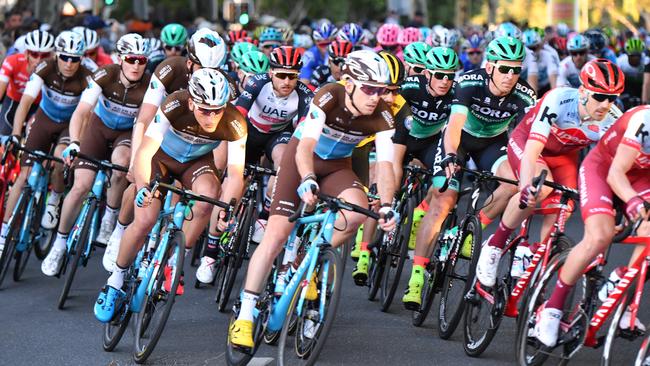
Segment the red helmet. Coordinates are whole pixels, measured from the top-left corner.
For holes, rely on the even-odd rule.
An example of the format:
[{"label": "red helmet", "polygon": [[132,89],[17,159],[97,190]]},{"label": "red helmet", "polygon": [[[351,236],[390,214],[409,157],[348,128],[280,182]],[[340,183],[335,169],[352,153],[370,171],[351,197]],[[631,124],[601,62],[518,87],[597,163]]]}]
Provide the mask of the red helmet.
[{"label": "red helmet", "polygon": [[281,46],[273,49],[270,55],[270,68],[280,68],[292,70],[299,70],[302,66],[302,56],[305,50],[301,48],[296,48],[289,46]]},{"label": "red helmet", "polygon": [[353,43],[346,41],[336,40],[331,43],[328,47],[328,53],[330,58],[344,58],[351,52],[353,48]]},{"label": "red helmet", "polygon": [[551,39],[551,44],[557,51],[562,52],[566,52],[567,50],[567,38],[565,37],[556,36]]},{"label": "red helmet", "polygon": [[580,72],[580,80],[583,87],[592,92],[606,94],[621,94],[624,89],[624,75],[622,71],[617,65],[606,59],[596,59],[588,62],[583,66]]},{"label": "red helmet", "polygon": [[240,41],[244,38],[248,36],[246,30],[242,29],[243,30],[232,30],[228,32],[227,37],[227,41],[231,44]]},{"label": "red helmet", "polygon": [[254,44],[256,46],[258,46],[259,42],[257,39],[253,39],[252,37],[248,36],[244,36],[239,39],[238,42],[246,42]]}]

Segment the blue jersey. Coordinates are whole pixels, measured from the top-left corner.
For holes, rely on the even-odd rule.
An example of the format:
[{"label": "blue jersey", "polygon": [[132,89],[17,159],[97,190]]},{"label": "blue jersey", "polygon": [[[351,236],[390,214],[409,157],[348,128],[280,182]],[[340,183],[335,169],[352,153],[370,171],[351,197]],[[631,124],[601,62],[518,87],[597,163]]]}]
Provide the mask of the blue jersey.
[{"label": "blue jersey", "polygon": [[317,67],[322,65],[326,65],[328,59],[327,52],[323,56],[317,46],[313,46],[303,54],[302,59],[303,66],[300,71],[299,78],[308,80],[311,78],[312,74]]}]

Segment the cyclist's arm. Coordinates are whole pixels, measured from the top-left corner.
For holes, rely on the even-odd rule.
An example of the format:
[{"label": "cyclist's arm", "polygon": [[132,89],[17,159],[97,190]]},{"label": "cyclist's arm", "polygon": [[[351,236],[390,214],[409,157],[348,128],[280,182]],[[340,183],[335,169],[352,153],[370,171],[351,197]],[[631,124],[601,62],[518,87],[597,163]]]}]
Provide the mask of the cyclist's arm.
[{"label": "cyclist's arm", "polygon": [[396,187],[399,187],[401,183],[403,168],[403,162],[405,154],[406,154],[407,146],[395,143],[394,145],[394,152],[393,169]]},{"label": "cyclist's arm", "polygon": [[0,80],[0,99],[1,101],[4,97],[7,89],[8,83],[8,81]]},{"label": "cyclist's arm", "polygon": [[444,145],[446,153],[457,153],[457,149],[460,144],[462,130],[467,120],[467,114],[470,112],[466,106],[456,104],[452,105],[452,109],[448,124],[445,129],[444,140]]},{"label": "cyclist's arm", "polygon": [[12,66],[9,58],[7,56],[3,62],[0,71],[0,99],[4,98],[10,79],[13,78],[13,66]]},{"label": "cyclist's arm", "polygon": [[132,132],[131,145],[131,152],[130,165],[131,167],[134,163],[136,153],[142,141],[144,134],[156,113],[158,107],[155,105],[147,103],[143,103],[140,107],[136,121]]},{"label": "cyclist's arm", "polygon": [[38,95],[44,83],[44,80],[36,74],[32,74],[31,78],[26,85],[24,92],[14,116],[12,135],[21,136],[23,127],[31,106]]},{"label": "cyclist's arm", "polygon": [[608,172],[607,182],[617,196],[623,200],[623,202],[627,202],[638,194],[631,184],[626,174],[632,167],[636,159],[640,153],[638,149],[623,142],[617,147],[615,156]]},{"label": "cyclist's arm", "polygon": [[391,204],[394,194],[396,186],[392,163],[394,159],[394,145],[392,142],[392,137],[394,133],[394,129],[379,132],[376,134],[375,145],[377,153],[376,174],[377,186],[381,204]]},{"label": "cyclist's arm", "polygon": [[160,147],[166,132],[170,127],[171,124],[159,107],[156,116],[156,123],[150,124],[145,133],[135,156],[133,164],[134,166],[134,179],[136,184],[136,188],[139,189],[149,185],[151,178],[151,162],[155,154]]},{"label": "cyclist's arm", "polygon": [[233,198],[238,202],[242,196],[244,188],[244,175],[245,157],[247,134],[241,138],[235,141],[228,142],[228,162],[227,160],[228,178],[224,185],[221,198],[221,201],[228,202]]},{"label": "cyclist's arm", "polygon": [[312,103],[308,114],[305,120],[301,126],[302,130],[302,135],[297,147],[296,158],[296,165],[301,178],[314,173],[313,158],[314,151],[321,134],[326,118],[325,112],[319,107]]},{"label": "cyclist's arm", "polygon": [[527,185],[531,184],[534,177],[536,173],[536,162],[543,150],[545,145],[540,141],[529,138],[525,146],[520,168],[519,174],[520,178],[519,185],[519,189],[521,190]]},{"label": "cyclist's arm", "polygon": [[86,90],[82,93],[80,101],[72,115],[70,122],[69,129],[70,139],[72,142],[79,141],[85,126],[92,112],[92,110],[97,102],[102,92],[101,88],[95,81],[90,81]]}]

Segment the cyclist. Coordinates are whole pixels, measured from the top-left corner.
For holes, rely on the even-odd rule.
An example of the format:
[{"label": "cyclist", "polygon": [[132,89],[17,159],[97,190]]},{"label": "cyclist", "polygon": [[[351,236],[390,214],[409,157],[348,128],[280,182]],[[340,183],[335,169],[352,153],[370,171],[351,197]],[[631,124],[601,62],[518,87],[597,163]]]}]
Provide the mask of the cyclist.
[{"label": "cyclist", "polygon": [[470,71],[475,70],[480,68],[482,63],[484,50],[486,44],[485,39],[478,34],[472,34],[465,42],[463,47],[464,51],[461,53],[460,57],[463,67],[463,71]]},{"label": "cyclist", "polygon": [[[538,90],[538,84],[539,70],[536,58],[532,50],[525,48],[526,56],[524,59],[522,66],[522,72],[520,77],[527,81],[534,90]],[[517,26],[510,22],[501,23],[495,32],[494,31],[495,38],[504,37],[512,37],[522,41],[522,32]]]},{"label": "cyclist", "polygon": [[[273,163],[277,169],[278,165],[290,139],[294,125],[301,122],[306,116],[313,93],[307,86],[298,81],[298,74],[302,65],[301,60],[303,50],[287,46],[283,46],[273,50],[270,55],[270,72],[256,75],[249,79],[244,91],[237,101],[236,105],[248,122],[247,130],[249,135],[246,150],[246,163],[256,163],[263,155]],[[211,224],[206,249],[196,274],[198,281],[205,283],[211,283],[216,272],[219,236],[215,226]],[[275,179],[270,179],[268,184],[269,188],[264,199],[263,209],[256,223],[252,241],[259,243],[265,228],[271,200],[269,196],[274,185]],[[216,224],[216,216],[213,216],[212,224]]]},{"label": "cyclist", "polygon": [[374,51],[379,51],[383,50],[395,54],[397,54],[400,50],[398,42],[398,39],[401,28],[399,25],[391,23],[386,23],[379,27],[376,34],[377,46]]},{"label": "cyclist", "polygon": [[327,53],[329,44],[334,41],[338,30],[332,23],[325,19],[312,33],[312,37],[314,41],[315,45],[306,51],[303,56],[303,66],[300,71],[299,77],[301,82],[306,85],[310,83],[310,78],[313,72],[318,66],[325,65],[327,60]]},{"label": "cyclist", "polygon": [[414,27],[406,27],[399,32],[398,38],[397,42],[401,49],[402,50],[395,55],[403,61],[404,61],[404,57],[403,53],[406,47],[410,44],[417,42],[424,42],[425,39],[419,29]]},{"label": "cyclist", "polygon": [[403,57],[406,67],[406,72],[407,76],[424,75],[426,68],[427,53],[433,48],[427,44],[423,42],[415,42],[409,44],[404,48],[403,53]]},{"label": "cyclist", "polygon": [[446,28],[442,26],[438,25],[432,28],[433,30],[431,44],[435,47],[446,47],[454,49],[457,45],[459,39],[458,34],[455,30]]},{"label": "cyclist", "polygon": [[185,52],[185,46],[188,36],[187,31],[183,25],[176,23],[170,23],[161,29],[160,39],[163,45],[166,57],[177,56],[182,56]]},{"label": "cyclist", "polygon": [[[316,204],[316,199],[311,190],[313,186],[327,194],[338,196],[353,204],[367,206],[367,197],[351,168],[350,155],[357,144],[367,136],[376,134],[376,142],[378,166],[378,185],[381,202],[380,216],[391,212],[390,205],[394,191],[394,182],[391,164],[393,157],[391,138],[394,131],[394,122],[388,106],[379,97],[385,90],[389,77],[387,65],[381,57],[372,51],[362,50],[352,52],[347,57],[343,72],[346,79],[346,84],[332,83],[321,88],[314,98],[307,118],[296,131],[283,156],[273,196],[272,213],[269,219],[269,229],[250,260],[238,318],[229,329],[229,342],[239,347],[252,348],[253,308],[275,257],[279,254],[293,226],[287,219],[296,210],[301,199],[308,204]],[[338,217],[336,227],[345,229],[334,233],[331,245],[338,246],[355,232],[364,219],[362,215],[346,212],[344,217]],[[391,230],[395,224],[395,217],[387,221],[381,219],[379,223],[383,230]]]},{"label": "cyclist", "polygon": [[[221,189],[212,153],[215,148],[223,142],[227,142],[229,180],[221,195],[224,200],[239,199],[244,185],[243,174],[247,131],[244,116],[229,102],[230,96],[229,85],[224,75],[212,69],[200,69],[192,74],[187,90],[180,90],[168,96],[156,113],[155,122],[148,127],[135,159],[135,178],[138,189],[134,220],[127,228],[122,238],[115,268],[101,292],[95,306],[95,314],[98,320],[106,322],[112,318],[118,301],[126,296],[122,289],[125,274],[157,220],[164,196],[160,194],[154,196],[149,187],[150,180],[157,175],[168,181],[176,179],[182,182],[183,187],[210,198],[218,198]],[[183,228],[186,238],[186,247],[190,249],[208,222],[213,206],[203,202],[196,202],[192,208],[194,218]],[[165,268],[166,279],[171,275],[169,268]],[[165,290],[169,291],[170,281],[166,280]]]},{"label": "cyclist", "polygon": [[261,33],[259,37],[259,49],[263,52],[269,57],[272,51],[272,50],[281,46],[284,42],[283,34],[277,28],[271,27],[266,27]]},{"label": "cyclist", "polygon": [[594,30],[589,30],[584,33],[585,37],[589,40],[589,53],[598,58],[605,58],[609,60],[614,63],[618,62],[617,61],[616,53],[607,46],[609,42],[607,36],[603,32],[598,29],[592,29]]},{"label": "cyclist", "polygon": [[[523,122],[518,125],[512,134],[508,146],[508,160],[515,176],[519,181],[519,192],[511,198],[496,232],[487,239],[479,258],[476,272],[478,280],[484,285],[490,287],[495,284],[497,269],[502,250],[509,236],[532,212],[536,201],[543,201],[543,206],[559,204],[560,194],[546,187],[538,194],[532,184],[533,178],[543,170],[549,171],[546,180],[553,181],[570,188],[577,188],[578,178],[579,152],[599,140],[622,113],[612,103],[624,89],[624,75],[616,65],[605,59],[598,59],[589,62],[582,68],[580,76],[582,86],[578,89],[563,87],[554,89],[546,94],[524,117]],[[520,245],[516,250],[511,273],[512,277],[520,277],[531,260],[533,253],[527,245]],[[555,217],[546,216],[543,227],[543,238],[553,223]],[[526,205],[526,209],[520,209],[520,203]]]},{"label": "cyclist", "polygon": [[361,45],[365,40],[365,34],[363,28],[359,25],[355,23],[347,23],[342,26],[337,33],[336,40],[339,41],[345,41],[350,42],[355,50],[360,49]]},{"label": "cyclist", "polygon": [[645,45],[639,38],[629,38],[624,45],[625,53],[620,55],[617,62],[625,76],[625,91],[621,96],[622,105],[625,110],[641,104],[641,99],[643,80],[643,74],[645,67],[650,60],[645,54]]},{"label": "cyclist", "polygon": [[587,61],[595,59],[592,55],[588,55],[587,51],[589,48],[589,42],[587,38],[580,34],[576,34],[568,40],[567,46],[570,56],[562,60],[558,71],[557,86],[570,86],[577,89],[580,85],[579,75],[581,69]]},{"label": "cyclist", "polygon": [[[538,314],[535,335],[545,346],[552,347],[556,344],[565,301],[588,264],[611,244],[615,231],[613,201],[614,195],[625,203],[625,213],[629,220],[644,219],[637,233],[641,236],[650,236],[650,225],[647,220],[648,212],[643,205],[650,200],[650,180],[648,180],[650,165],[650,124],[648,120],[650,113],[650,106],[638,106],[624,113],[612,126],[581,164],[579,175],[580,181],[581,211],[585,225],[583,238],[571,251],[559,274],[557,283],[550,297]],[[613,102],[614,96],[608,93],[600,94]]]},{"label": "cyclist", "polygon": [[242,93],[245,91],[245,86],[250,78],[258,74],[268,73],[270,66],[269,58],[262,52],[255,49],[247,52],[241,56],[238,63],[237,74],[239,82],[238,85]]},{"label": "cyclist", "polygon": [[[22,96],[25,86],[31,74],[39,63],[50,58],[54,47],[54,37],[50,34],[46,32],[36,30],[28,33],[25,37],[25,42],[26,52],[14,54],[6,57],[2,64],[0,71],[0,98],[4,97],[0,114],[0,135],[10,135],[12,131],[12,127],[15,113]],[[36,105],[34,105],[30,115],[34,113],[36,109]],[[35,102],[39,101],[41,97],[37,97]]]},{"label": "cyclist", "polygon": [[346,57],[353,49],[353,44],[347,41],[335,40],[328,47],[328,64],[319,66],[314,71],[311,77],[309,86],[311,90],[315,90],[319,87],[330,82],[335,82],[341,79],[341,69]]},{"label": "cyclist", "polygon": [[[81,96],[80,102],[71,117],[69,129],[70,143],[63,152],[63,157],[69,165],[71,151],[77,151],[96,159],[109,159],[116,165],[129,166],[131,130],[151,75],[145,72],[148,52],[148,41],[137,34],[129,33],[119,39],[116,46],[120,57],[120,64],[104,66],[94,73],[88,86]],[[51,250],[42,263],[42,272],[49,277],[58,274],[66,249],[66,241],[84,197],[92,186],[98,166],[90,162],[81,160],[75,165],[73,186],[63,201],[57,235]],[[108,217],[116,217],[122,193],[127,185],[125,173],[113,172],[106,200],[107,206],[103,221]]]},{"label": "cyclist", "polygon": [[[225,43],[217,33],[206,28],[201,28],[188,39],[187,52],[187,57],[173,56],[166,59],[156,68],[142,101],[133,129],[131,140],[131,154],[129,168],[132,172],[134,160],[134,156],[137,151],[145,131],[153,119],[157,110],[165,98],[170,94],[176,91],[187,88],[189,78],[192,73],[201,68],[208,68],[217,69],[225,63],[226,55]],[[125,228],[132,219],[135,190],[133,186],[123,194],[122,209],[116,221],[113,214],[107,218],[106,223],[102,219],[102,226],[96,240],[101,243],[108,241],[107,247],[103,257],[103,265],[107,271],[111,271],[118,253],[120,240]],[[231,85],[230,91],[236,88]]]},{"label": "cyclist", "polygon": [[[254,44],[247,42],[237,42],[232,48],[229,54],[232,66],[231,69],[236,71],[238,91],[240,93],[244,91],[245,82],[247,78],[244,76],[247,76],[239,71],[239,66],[242,60],[243,55],[251,51],[258,51],[258,48]],[[265,53],[264,56],[268,58]]]},{"label": "cyclist", "polygon": [[[29,128],[25,145],[28,150],[49,152],[52,142],[57,144],[54,155],[60,157],[63,150],[69,142],[68,133],[68,126],[71,115],[79,101],[82,91],[87,87],[87,77],[92,73],[81,64],[81,58],[84,54],[84,41],[80,34],[64,30],[55,40],[55,50],[57,58],[43,61],[36,68],[26,86],[15,115],[11,140],[12,144],[20,144],[24,122],[32,105],[42,90],[43,97],[40,102],[33,122]],[[42,218],[41,225],[47,229],[55,229],[59,218],[59,205],[64,189],[62,166],[56,164],[52,173],[52,187],[47,200],[46,211]],[[20,174],[9,193],[6,205],[5,215],[0,233],[0,247],[4,246],[8,228],[7,224],[24,185],[32,164],[32,158],[26,154],[22,157]]]},{"label": "cyclist", "polygon": [[104,52],[99,43],[99,37],[96,31],[82,26],[72,28],[72,31],[76,32],[82,35],[83,37],[86,50],[81,64],[92,72],[94,72],[100,67],[114,63],[110,56]]},{"label": "cyclist", "polygon": [[532,51],[535,58],[536,58],[538,70],[538,85],[537,94],[542,95],[556,86],[559,62],[555,64],[554,54],[550,53],[544,46],[542,39],[537,31],[533,29],[527,29],[523,34],[523,39],[527,48]]}]

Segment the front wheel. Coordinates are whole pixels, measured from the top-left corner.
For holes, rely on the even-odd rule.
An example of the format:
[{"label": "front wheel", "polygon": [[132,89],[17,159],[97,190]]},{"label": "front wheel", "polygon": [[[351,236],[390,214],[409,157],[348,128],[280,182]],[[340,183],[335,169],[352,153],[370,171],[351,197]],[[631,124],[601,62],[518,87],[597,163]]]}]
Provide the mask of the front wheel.
[{"label": "front wheel", "polygon": [[8,223],[9,227],[5,241],[4,248],[0,257],[0,286],[9,270],[10,263],[12,262],[19,239],[20,241],[21,227],[22,223],[25,216],[25,212],[30,196],[23,191],[20,196],[12,217]]},{"label": "front wheel", "polygon": [[406,208],[406,215],[403,216],[401,221],[396,228],[391,241],[387,247],[387,254],[384,269],[384,278],[382,279],[380,297],[382,302],[381,307],[381,311],[386,312],[392,303],[395,294],[399,285],[401,275],[407,256],[409,239],[413,216],[414,207],[412,201],[409,201]]}]

